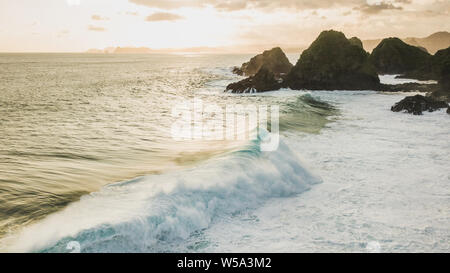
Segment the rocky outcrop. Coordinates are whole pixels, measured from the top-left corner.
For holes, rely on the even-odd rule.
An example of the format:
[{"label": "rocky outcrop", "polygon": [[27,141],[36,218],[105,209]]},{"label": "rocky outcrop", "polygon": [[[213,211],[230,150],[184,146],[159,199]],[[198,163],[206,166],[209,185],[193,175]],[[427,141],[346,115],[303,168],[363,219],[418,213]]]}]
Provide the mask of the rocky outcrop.
[{"label": "rocky outcrop", "polygon": [[355,45],[355,38],[352,43],[347,39],[343,33],[331,30],[322,32],[309,48],[303,52],[299,60],[286,78],[286,85],[292,89],[329,90],[377,90],[380,86],[380,82],[375,69],[368,60],[369,54],[363,49],[359,45]]},{"label": "rocky outcrop", "polygon": [[240,76],[243,76],[244,74],[241,68],[240,68],[236,66],[234,68],[233,66],[232,73],[236,74]]},{"label": "rocky outcrop", "polygon": [[437,76],[439,85],[439,89],[432,93],[431,96],[435,98],[442,99],[450,102],[450,47],[443,50],[438,51],[433,57],[433,71]]},{"label": "rocky outcrop", "polygon": [[412,71],[404,73],[401,77],[404,78],[410,78],[422,80],[433,80],[444,81],[448,76],[445,71],[450,65],[450,46],[449,48],[438,51],[435,55],[431,56],[430,61]]},{"label": "rocky outcrop", "polygon": [[450,47],[446,49],[440,50],[433,56],[432,55],[431,62],[415,70],[405,74],[404,77],[417,79],[424,80],[428,80],[430,79],[439,81],[437,88],[433,88],[431,95],[433,97],[440,100],[445,100],[450,102]]},{"label": "rocky outcrop", "polygon": [[432,79],[438,81],[438,84],[430,84],[410,83],[399,85],[392,85],[383,89],[388,90],[393,92],[398,91],[414,91],[427,92],[434,99],[450,102],[450,46],[449,48],[438,51],[435,55],[431,57],[431,61],[423,66],[415,70],[405,74],[403,77],[427,80]]},{"label": "rocky outcrop", "polygon": [[409,45],[397,38],[388,38],[381,41],[379,45],[375,48],[370,56],[369,60],[376,67],[378,74],[404,74],[429,65],[431,61],[431,55],[417,47]]},{"label": "rocky outcrop", "polygon": [[[250,62],[243,64],[241,68],[235,67],[232,72],[241,75],[251,75],[249,78],[229,85],[226,90],[236,93],[253,92],[262,92],[276,90],[282,87],[288,87],[295,90],[307,89],[312,90],[371,90],[391,92],[404,92],[411,91],[428,92],[433,98],[450,100],[450,48],[440,51],[433,56],[416,47],[408,45],[396,38],[384,39],[378,46],[371,55],[364,51],[358,38],[347,39],[343,33],[331,30],[322,32],[309,48],[303,52],[297,64],[292,68],[285,55],[278,47],[252,58]],[[410,83],[394,85],[381,84],[374,63],[382,73],[401,73],[406,70],[410,73],[416,72],[422,75],[431,74],[435,77],[426,79],[439,79],[439,85],[433,84]],[[286,76],[283,71],[290,70]],[[420,69],[416,68],[421,65]]]},{"label": "rocky outcrop", "polygon": [[276,77],[274,73],[268,69],[263,66],[255,75],[235,83],[229,84],[226,89],[227,92],[238,93],[251,93],[271,91],[280,89],[282,80]]},{"label": "rocky outcrop", "polygon": [[427,53],[429,53],[427,49],[426,48],[421,46],[417,46],[418,48]]},{"label": "rocky outcrop", "polygon": [[425,111],[432,112],[442,108],[447,108],[450,106],[446,102],[433,99],[433,98],[420,95],[416,95],[414,96],[409,96],[392,106],[391,111],[395,112],[399,112],[404,111],[408,113],[411,113],[415,115],[422,115],[422,112]]},{"label": "rocky outcrop", "polygon": [[356,37],[353,37],[349,39],[349,42],[354,45],[359,46],[361,48],[363,48],[363,44],[361,40],[360,39]]},{"label": "rocky outcrop", "polygon": [[293,66],[288,59],[282,50],[278,47],[265,51],[261,54],[254,57],[248,62],[243,64],[240,68],[235,67],[232,71],[236,74],[244,76],[254,76],[263,66],[270,71],[276,75],[274,76],[280,77],[290,72]]}]

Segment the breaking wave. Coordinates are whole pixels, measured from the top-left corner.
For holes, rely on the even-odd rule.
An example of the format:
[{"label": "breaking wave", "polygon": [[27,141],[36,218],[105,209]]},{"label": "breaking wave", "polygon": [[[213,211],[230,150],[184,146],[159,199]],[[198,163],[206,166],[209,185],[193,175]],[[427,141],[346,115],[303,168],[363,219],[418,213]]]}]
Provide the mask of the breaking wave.
[{"label": "breaking wave", "polygon": [[146,176],[104,187],[101,191],[84,196],[79,202],[72,203],[67,208],[25,228],[13,237],[5,238],[2,244],[6,246],[6,251],[23,252],[68,252],[67,245],[74,240],[80,244],[82,252],[156,252],[167,251],[166,245],[189,238],[195,232],[209,227],[217,218],[233,215],[259,206],[270,198],[293,196],[309,189],[312,184],[320,183],[320,179],[309,172],[285,143],[281,142],[277,151],[268,153],[260,150],[260,139],[239,150],[208,161],[194,168],[177,172]]}]

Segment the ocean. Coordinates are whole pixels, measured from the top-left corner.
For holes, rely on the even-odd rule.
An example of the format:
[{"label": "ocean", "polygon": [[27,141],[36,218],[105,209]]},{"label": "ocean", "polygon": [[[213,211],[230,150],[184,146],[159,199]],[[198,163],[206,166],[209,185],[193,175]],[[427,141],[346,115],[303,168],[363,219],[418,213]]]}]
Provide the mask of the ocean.
[{"label": "ocean", "polygon": [[[224,92],[226,85],[243,78],[231,73],[231,68],[251,59],[251,55],[172,54],[168,55],[48,54],[0,54],[0,252],[68,252],[75,241],[81,252],[405,252],[450,252],[450,166],[448,162],[450,117],[444,110],[417,116],[391,112],[389,107],[409,94],[368,91],[296,91],[286,89],[267,93],[235,95]],[[173,108],[193,100],[201,100],[204,105],[215,105],[224,109],[230,105],[279,106],[279,147],[273,151],[261,151],[261,139],[211,140],[201,138],[181,141],[173,138]],[[384,83],[405,82],[390,76],[381,76]],[[288,56],[294,64],[299,54]],[[215,122],[222,117],[210,117]]]}]

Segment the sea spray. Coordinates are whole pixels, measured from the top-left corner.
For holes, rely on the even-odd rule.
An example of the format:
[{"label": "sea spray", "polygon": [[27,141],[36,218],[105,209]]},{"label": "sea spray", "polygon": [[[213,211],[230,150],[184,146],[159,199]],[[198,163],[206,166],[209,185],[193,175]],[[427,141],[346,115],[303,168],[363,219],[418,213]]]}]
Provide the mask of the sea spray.
[{"label": "sea spray", "polygon": [[234,214],[257,207],[270,198],[291,196],[309,189],[311,185],[320,182],[320,179],[311,174],[300,162],[287,145],[281,142],[277,152],[261,152],[259,139],[241,150],[210,161],[195,168],[174,173],[147,176],[105,187],[100,191],[83,197],[81,201],[72,204],[61,212],[52,215],[40,222],[27,227],[14,238],[9,238],[7,251],[32,252],[66,252],[67,244],[74,241],[80,243],[81,252],[153,252],[164,251],[163,246],[174,241],[186,239],[194,232],[207,228],[218,217]]}]

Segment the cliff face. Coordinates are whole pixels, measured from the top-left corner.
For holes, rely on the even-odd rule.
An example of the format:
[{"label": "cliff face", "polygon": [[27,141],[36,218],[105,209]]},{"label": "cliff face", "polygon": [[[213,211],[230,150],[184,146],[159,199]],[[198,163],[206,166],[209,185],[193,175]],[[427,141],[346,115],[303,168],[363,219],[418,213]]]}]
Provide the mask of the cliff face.
[{"label": "cliff face", "polygon": [[439,89],[431,94],[433,97],[446,100],[446,101],[450,101],[450,47],[439,51],[433,56],[432,66],[432,70],[434,74],[435,74],[439,84]]},{"label": "cliff face", "polygon": [[381,43],[375,48],[370,56],[369,61],[376,67],[378,74],[404,74],[416,70],[421,67],[428,66],[431,62],[431,55],[417,47],[409,45],[397,38],[388,38],[381,41]]},{"label": "cliff face", "polygon": [[254,76],[263,66],[267,69],[272,72],[277,76],[289,73],[293,65],[289,61],[284,52],[278,47],[265,51],[261,54],[254,57],[248,62],[243,64],[240,69],[235,69],[234,72],[241,75],[248,76]]},{"label": "cliff face", "polygon": [[303,52],[298,62],[287,76],[286,85],[293,89],[330,90],[354,90],[375,89],[379,88],[380,82],[375,69],[369,61],[369,55],[360,45],[356,39],[348,40],[343,33],[331,30],[322,32],[309,48]]}]

